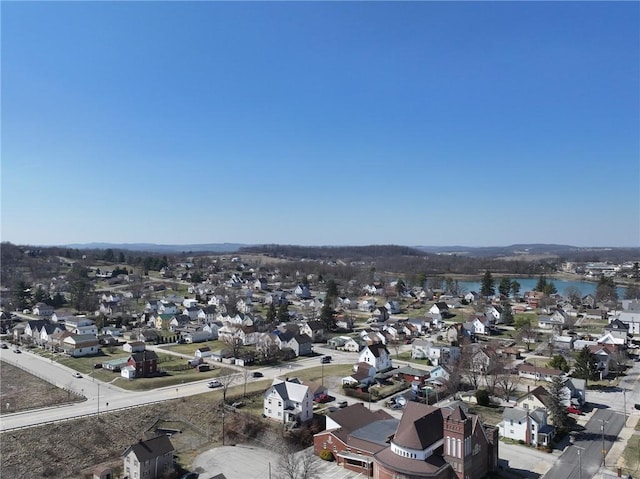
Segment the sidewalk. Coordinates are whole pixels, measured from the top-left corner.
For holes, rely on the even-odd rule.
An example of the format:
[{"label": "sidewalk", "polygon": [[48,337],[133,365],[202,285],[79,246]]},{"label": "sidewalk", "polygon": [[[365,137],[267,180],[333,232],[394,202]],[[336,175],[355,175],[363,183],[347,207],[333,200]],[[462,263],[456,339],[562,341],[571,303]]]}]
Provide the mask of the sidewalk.
[{"label": "sidewalk", "polygon": [[[620,477],[618,475],[618,467],[624,467],[623,453],[627,445],[628,441],[635,432],[635,426],[640,418],[640,414],[635,413],[631,413],[627,418],[625,425],[620,432],[618,439],[612,446],[606,456],[606,467],[601,467],[594,477],[597,479],[607,479]],[[621,477],[625,478],[633,477],[635,478],[640,476],[636,476],[622,475]]]}]

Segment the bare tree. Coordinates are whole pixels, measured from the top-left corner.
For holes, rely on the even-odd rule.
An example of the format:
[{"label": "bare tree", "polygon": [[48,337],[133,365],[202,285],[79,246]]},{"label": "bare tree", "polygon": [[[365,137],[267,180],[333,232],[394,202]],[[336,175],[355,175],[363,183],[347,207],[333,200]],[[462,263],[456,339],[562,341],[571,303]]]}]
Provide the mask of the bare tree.
[{"label": "bare tree", "polygon": [[295,452],[294,448],[290,445],[282,445],[277,469],[279,479],[319,479],[320,476],[316,460],[313,454],[312,448],[308,448],[299,452]]},{"label": "bare tree", "polygon": [[237,377],[237,375],[233,374],[226,374],[228,375],[218,377],[217,379],[219,380],[222,385],[223,399],[223,403],[226,403],[226,398],[227,392],[230,386],[236,381]]},{"label": "bare tree", "polygon": [[512,374],[508,369],[504,369],[497,375],[497,379],[496,383],[499,390],[505,400],[509,401],[512,395],[517,391],[520,380],[520,376],[517,374]]}]

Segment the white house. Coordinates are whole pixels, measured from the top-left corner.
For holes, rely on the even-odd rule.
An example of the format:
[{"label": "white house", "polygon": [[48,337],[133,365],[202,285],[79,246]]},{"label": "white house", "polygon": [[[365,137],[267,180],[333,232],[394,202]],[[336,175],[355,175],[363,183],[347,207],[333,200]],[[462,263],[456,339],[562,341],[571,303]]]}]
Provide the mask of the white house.
[{"label": "white house", "polygon": [[174,302],[170,301],[162,300],[158,306],[158,312],[161,314],[169,314],[173,315],[178,314],[178,307]]},{"label": "white house", "polygon": [[547,424],[547,413],[545,409],[539,408],[532,410],[516,407],[512,408],[505,408],[503,415],[503,420],[498,425],[500,436],[518,441],[522,441],[527,445],[542,446],[549,445],[553,437],[554,428]]},{"label": "white house", "polygon": [[182,301],[182,305],[186,308],[189,308],[196,307],[198,303],[196,299],[192,298],[186,298]]},{"label": "white house", "polygon": [[302,384],[296,379],[283,381],[275,378],[272,386],[263,394],[264,404],[263,413],[265,417],[281,422],[284,424],[291,422],[305,422],[309,420],[313,417],[313,396],[308,386]]},{"label": "white house", "polygon": [[373,344],[371,345],[367,345],[360,353],[359,358],[359,362],[363,362],[375,367],[378,372],[384,371],[392,368],[392,361],[388,350],[384,344]]},{"label": "white house", "polygon": [[99,341],[95,335],[79,335],[73,334],[73,335],[65,337],[62,344],[62,347],[65,353],[73,357],[77,357],[97,354],[99,349]]}]

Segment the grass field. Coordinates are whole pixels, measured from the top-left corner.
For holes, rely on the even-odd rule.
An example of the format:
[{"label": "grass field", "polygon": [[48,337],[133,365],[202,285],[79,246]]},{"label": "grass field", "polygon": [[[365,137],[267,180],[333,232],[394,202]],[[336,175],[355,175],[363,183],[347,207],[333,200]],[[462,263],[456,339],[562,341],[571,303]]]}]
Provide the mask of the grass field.
[{"label": "grass field", "polygon": [[11,413],[79,401],[85,399],[70,391],[66,391],[57,387],[43,379],[39,378],[5,362],[0,362],[0,413]]},{"label": "grass field", "polygon": [[222,350],[223,344],[219,341],[213,340],[209,341],[189,344],[174,344],[163,346],[161,348],[178,353],[187,355],[194,356],[196,350],[203,347],[208,347],[214,352]]},{"label": "grass field", "polygon": [[40,349],[33,349],[32,352],[48,358],[73,369],[84,375],[92,377],[105,382],[110,382],[124,389],[139,391],[182,384],[205,379],[213,378],[227,374],[228,368],[215,367],[211,371],[199,372],[192,368],[181,370],[172,370],[184,367],[187,359],[164,353],[158,353],[159,361],[158,367],[167,370],[167,375],[159,377],[145,378],[140,378],[129,380],[121,377],[119,372],[115,372],[100,368],[94,368],[94,364],[130,357],[128,353],[119,348],[103,348],[100,354],[95,356],[74,358],[61,354],[56,354]]}]

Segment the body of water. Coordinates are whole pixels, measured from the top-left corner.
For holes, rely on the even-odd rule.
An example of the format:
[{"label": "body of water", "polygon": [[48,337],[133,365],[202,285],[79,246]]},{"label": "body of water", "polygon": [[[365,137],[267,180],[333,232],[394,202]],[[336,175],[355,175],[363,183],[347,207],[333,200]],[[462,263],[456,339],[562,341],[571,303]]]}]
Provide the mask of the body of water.
[{"label": "body of water", "polygon": [[[582,296],[595,293],[597,286],[596,282],[568,280],[555,279],[547,277],[547,281],[554,284],[559,294],[565,296],[565,290],[570,287],[574,287],[578,289]],[[520,283],[520,297],[524,292],[533,290],[537,285],[539,278],[510,278],[516,280]],[[470,291],[480,292],[481,286],[481,281],[459,281],[458,283],[465,292],[472,292]],[[617,288],[619,299],[624,298],[626,288],[622,287]],[[497,293],[501,277],[494,275],[495,288]]]}]

